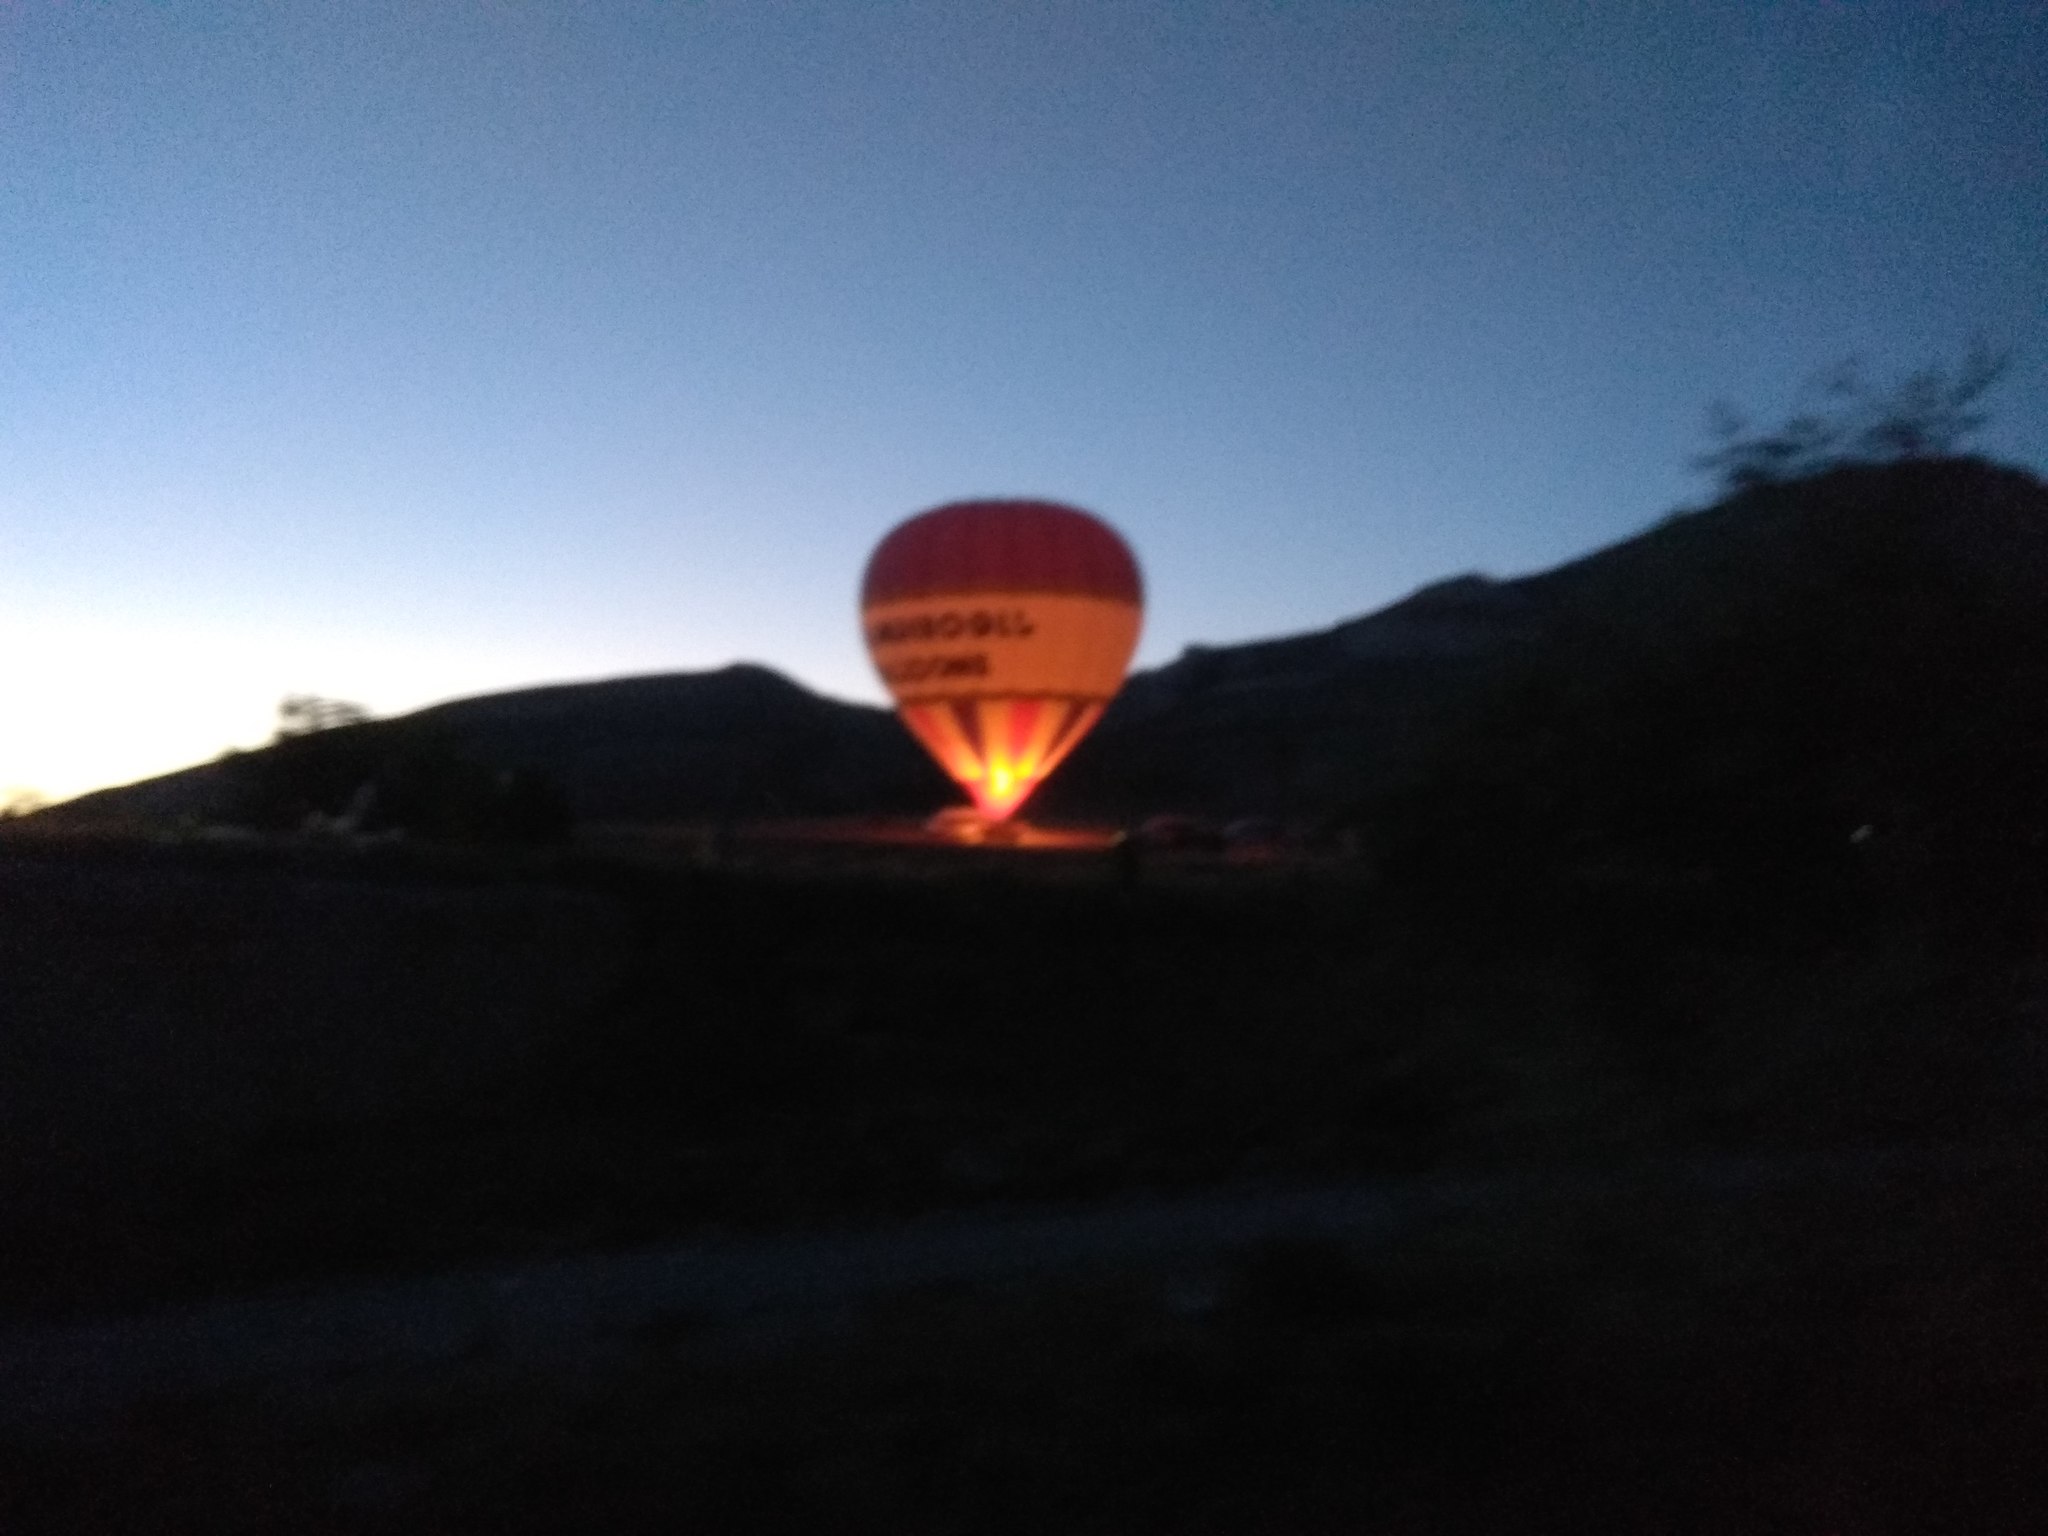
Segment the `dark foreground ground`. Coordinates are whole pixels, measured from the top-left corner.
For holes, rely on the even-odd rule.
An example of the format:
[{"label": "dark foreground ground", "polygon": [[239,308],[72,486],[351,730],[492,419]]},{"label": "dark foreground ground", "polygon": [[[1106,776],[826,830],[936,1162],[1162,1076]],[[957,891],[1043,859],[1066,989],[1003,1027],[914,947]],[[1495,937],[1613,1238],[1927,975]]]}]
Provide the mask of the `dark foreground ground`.
[{"label": "dark foreground ground", "polygon": [[[140,1402],[58,1438],[11,1432],[0,1452],[0,1530],[2024,1531],[2047,1528],[2048,1314],[2039,1142],[2048,1077],[2039,914],[2008,898],[1941,904],[1874,880],[1772,894],[1602,873],[1526,894],[1390,890],[1354,869],[1092,862],[787,860],[727,849],[711,870],[677,855],[501,857],[44,845],[0,857],[5,1167],[0,1322],[10,1326],[732,1232],[776,1233],[1292,1180],[1559,1175],[1551,1193],[1454,1214],[1363,1247],[1309,1240],[1249,1245],[1198,1265],[1116,1262],[1060,1277],[923,1290],[746,1330],[678,1314],[605,1353],[542,1367],[490,1357],[303,1390],[278,1382]],[[1650,1168],[1689,1158],[1789,1159],[1862,1147],[1894,1154],[1870,1177],[1715,1190],[1645,1177],[1573,1196],[1572,1170]]]},{"label": "dark foreground ground", "polygon": [[901,1298],[810,1328],[748,1335],[656,1322],[619,1355],[513,1372],[489,1360],[340,1387],[312,1406],[285,1392],[227,1392],[139,1404],[118,1424],[67,1442],[15,1443],[0,1454],[0,1517],[9,1531],[501,1531],[1418,1532],[1580,1531],[1905,1533],[2034,1531],[2048,1514],[2048,1365],[2039,1169],[1968,1177],[1899,1177],[1859,1190],[1692,1199],[1650,1189],[1591,1202],[1547,1201],[1421,1232],[1362,1255],[1331,1243],[1265,1244],[1204,1271],[1125,1269],[1030,1287],[949,1289]]}]

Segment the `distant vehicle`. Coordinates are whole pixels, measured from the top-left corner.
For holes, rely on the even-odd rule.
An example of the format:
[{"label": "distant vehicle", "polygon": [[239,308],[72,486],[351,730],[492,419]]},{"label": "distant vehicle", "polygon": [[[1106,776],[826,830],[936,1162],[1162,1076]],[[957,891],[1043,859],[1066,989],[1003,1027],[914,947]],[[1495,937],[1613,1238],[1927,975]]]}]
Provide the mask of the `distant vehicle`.
[{"label": "distant vehicle", "polygon": [[861,586],[862,621],[872,659],[907,728],[973,800],[983,824],[999,824],[1012,815],[1094,725],[1123,680],[1142,621],[1142,583],[1136,560],[1120,535],[1090,513],[1050,502],[986,499],[948,504],[911,518],[887,534],[870,557]]}]

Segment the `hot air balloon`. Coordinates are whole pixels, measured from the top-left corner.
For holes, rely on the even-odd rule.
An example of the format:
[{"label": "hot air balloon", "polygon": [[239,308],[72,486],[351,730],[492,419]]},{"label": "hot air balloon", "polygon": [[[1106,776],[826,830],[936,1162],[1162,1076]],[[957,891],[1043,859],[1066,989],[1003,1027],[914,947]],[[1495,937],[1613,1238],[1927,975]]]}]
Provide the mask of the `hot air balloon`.
[{"label": "hot air balloon", "polygon": [[887,534],[868,560],[861,591],[862,618],[872,659],[897,704],[899,718],[994,824],[1010,816],[1093,726],[1121,684],[1137,641],[1142,615],[1142,583],[1134,557],[1118,533],[1089,513],[1058,504],[1024,499],[954,502],[912,517]]}]

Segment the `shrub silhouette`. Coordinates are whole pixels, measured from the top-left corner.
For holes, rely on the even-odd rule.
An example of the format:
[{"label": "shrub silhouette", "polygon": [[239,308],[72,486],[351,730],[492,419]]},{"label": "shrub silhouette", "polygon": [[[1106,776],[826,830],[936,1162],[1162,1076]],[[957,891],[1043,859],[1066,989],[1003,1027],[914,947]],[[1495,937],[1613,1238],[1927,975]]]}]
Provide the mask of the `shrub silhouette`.
[{"label": "shrub silhouette", "polygon": [[234,764],[238,780],[236,822],[278,832],[322,825],[353,833],[393,832],[440,841],[536,844],[565,836],[574,820],[566,794],[551,777],[533,770],[496,768],[461,753],[432,731],[407,722],[365,721],[283,735],[266,750],[241,755]]}]

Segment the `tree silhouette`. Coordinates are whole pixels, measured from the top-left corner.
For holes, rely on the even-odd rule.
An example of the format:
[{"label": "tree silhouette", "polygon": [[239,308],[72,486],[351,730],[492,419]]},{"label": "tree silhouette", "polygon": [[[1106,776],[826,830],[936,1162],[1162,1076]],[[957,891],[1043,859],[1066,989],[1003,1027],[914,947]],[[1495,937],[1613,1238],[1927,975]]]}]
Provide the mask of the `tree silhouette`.
[{"label": "tree silhouette", "polygon": [[361,704],[309,694],[290,694],[281,699],[278,708],[278,722],[272,740],[280,741],[346,726],[365,723],[371,719],[370,711]]},{"label": "tree silhouette", "polygon": [[1981,337],[1974,339],[1953,371],[1941,366],[1923,368],[1882,392],[1867,387],[1857,360],[1847,359],[1807,381],[1791,415],[1773,430],[1758,429],[1746,414],[1724,401],[1709,407],[1709,430],[1716,446],[1691,460],[1693,467],[1712,476],[1722,492],[1730,494],[1804,476],[1847,463],[1887,463],[1952,455],[1989,420],[1980,403],[2009,367],[2012,352],[1993,348]]},{"label": "tree silhouette", "polygon": [[28,789],[17,789],[0,793],[0,820],[15,819],[31,815],[45,807],[49,802],[38,792]]}]

